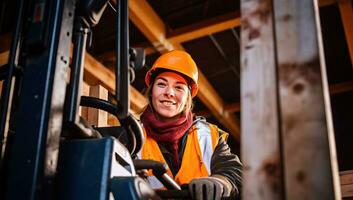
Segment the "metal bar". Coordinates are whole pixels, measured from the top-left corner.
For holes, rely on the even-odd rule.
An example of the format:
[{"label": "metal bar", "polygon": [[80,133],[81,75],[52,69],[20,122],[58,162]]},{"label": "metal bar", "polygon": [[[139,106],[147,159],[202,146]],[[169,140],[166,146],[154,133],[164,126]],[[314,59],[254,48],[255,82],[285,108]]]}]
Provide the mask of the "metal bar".
[{"label": "metal bar", "polygon": [[[44,48],[39,51],[29,46],[25,47],[27,55],[24,68],[23,82],[17,108],[15,123],[15,131],[9,155],[9,165],[6,172],[8,176],[6,180],[6,190],[5,199],[49,199],[52,190],[51,185],[51,179],[47,179],[55,169],[56,165],[57,150],[60,135],[62,114],[63,106],[62,93],[65,93],[66,86],[65,82],[66,76],[66,71],[69,61],[69,47],[71,38],[66,40],[58,39],[61,36],[67,36],[67,32],[71,28],[66,29],[62,27],[63,11],[67,4],[64,5],[64,0],[52,1],[47,1],[39,0],[32,6],[38,8],[42,17],[34,19],[30,22],[29,32],[35,33],[39,27],[45,33],[43,38]],[[57,50],[61,42],[65,42],[66,49]],[[71,6],[69,14],[72,18],[75,9]],[[39,26],[35,23],[45,23],[48,27]],[[75,1],[66,0],[65,3],[71,3]]]},{"label": "metal bar", "polygon": [[64,118],[65,122],[72,123],[78,122],[78,116],[77,112],[79,107],[81,90],[83,77],[83,72],[85,55],[87,36],[89,29],[82,26],[82,22],[78,22],[78,24],[75,30],[75,42],[73,52],[73,58],[70,75],[70,82],[68,87],[67,96],[66,106]]},{"label": "metal bar", "polygon": [[231,30],[232,34],[235,38],[238,44],[240,45],[240,39],[238,34],[234,28],[229,29]]},{"label": "metal bar", "polygon": [[[118,1],[120,2],[116,3],[116,8],[115,10],[117,11],[116,20],[116,39],[115,37],[116,43],[116,52],[115,50],[116,61],[115,66],[116,64],[115,75],[115,97],[117,101],[119,101],[120,91],[118,90],[119,88],[121,77],[120,79],[121,73],[120,71],[121,67],[121,61],[120,63],[121,57],[121,36],[122,32],[120,31],[122,28],[121,17],[122,19],[121,12],[121,5],[120,0]],[[119,102],[118,103],[119,105]]]},{"label": "metal bar", "polygon": [[235,67],[230,61],[228,57],[224,51],[223,50],[221,46],[213,35],[209,35],[209,37],[211,40],[213,44],[216,48],[218,52],[219,52],[221,56],[228,65],[229,67],[238,79],[240,79],[240,75],[238,71],[235,68]]},{"label": "metal bar", "polygon": [[[117,59],[116,66],[117,64],[116,71],[116,97],[122,109],[118,112],[119,118],[127,118],[130,105],[129,98],[129,86],[130,82],[129,71],[129,30],[128,7],[128,0],[119,0],[117,9],[118,13],[117,18],[117,32],[118,30],[116,46],[117,44]],[[119,56],[120,53],[120,58]]]}]

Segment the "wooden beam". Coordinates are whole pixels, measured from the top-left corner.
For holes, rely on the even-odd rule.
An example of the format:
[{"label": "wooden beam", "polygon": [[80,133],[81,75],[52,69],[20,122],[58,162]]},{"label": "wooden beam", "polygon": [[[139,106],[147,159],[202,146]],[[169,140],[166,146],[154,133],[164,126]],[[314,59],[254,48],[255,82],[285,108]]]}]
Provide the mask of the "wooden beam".
[{"label": "wooden beam", "polygon": [[[88,53],[86,53],[85,58],[84,81],[90,85],[101,85],[111,92],[115,94],[115,74],[110,70],[98,61],[92,56]],[[130,87],[130,91],[131,99],[130,97],[131,105],[131,112],[136,114],[140,112],[147,104],[147,100],[138,90],[131,86]],[[0,67],[8,62],[9,51],[5,51],[7,52],[0,53]]]},{"label": "wooden beam", "polygon": [[[158,47],[160,48],[160,40],[168,40],[169,42],[165,43],[162,48],[170,48],[168,45],[180,43],[185,42],[199,38],[203,37],[219,32],[240,26],[241,21],[239,13],[230,13],[217,17],[205,20],[200,22],[176,29],[169,33],[164,33],[160,35],[166,35],[166,39],[157,34],[145,29],[145,27],[150,26],[163,27],[161,28],[165,29],[162,21],[155,18],[159,17],[154,14],[154,13],[150,15],[144,24],[135,14],[137,11],[131,14],[130,17],[134,24],[139,24],[142,28],[140,29],[142,33],[150,37],[148,37],[150,41],[155,41]],[[101,62],[107,61],[115,64],[115,51],[110,51],[98,56],[98,60],[103,61]],[[337,2],[337,0],[319,0],[320,6],[328,6],[333,4]],[[145,50],[146,55],[152,54],[156,52],[156,48],[146,47]],[[144,4],[147,2],[141,1],[146,8],[145,10],[151,11],[152,8],[148,5]],[[131,6],[131,10],[136,9],[136,5],[133,1],[129,6]],[[148,16],[143,13],[143,17]]]},{"label": "wooden beam", "polygon": [[337,163],[326,73],[317,5],[317,1],[277,0],[266,1],[256,0],[242,0],[241,52],[242,76],[241,88],[242,116],[242,157],[244,165],[243,180],[243,194],[242,199],[261,199],[265,200],[288,199],[341,199],[338,176],[338,167]]},{"label": "wooden beam", "polygon": [[170,33],[168,35],[168,40],[173,43],[181,43],[187,41],[188,41],[209,35],[236,27],[240,26],[240,13],[230,13],[219,17],[206,20],[187,26],[174,30]]},{"label": "wooden beam", "polygon": [[[218,23],[211,23],[210,26],[202,26],[202,23],[206,24],[211,22],[202,22],[193,27],[200,28],[202,30],[191,29],[187,26],[184,30],[190,29],[179,36],[172,34],[171,38],[166,39],[166,34],[165,27],[162,21],[145,0],[141,1],[134,0],[129,2],[130,18],[133,22],[152,43],[158,51],[163,52],[173,49],[182,49],[182,46],[178,43],[173,43],[173,41],[183,42],[185,38],[194,39],[197,37],[201,37],[237,26],[240,24],[240,18],[236,16],[232,19],[223,16],[224,21],[220,20],[222,17],[213,21],[218,21]],[[237,129],[232,124],[238,120],[230,119],[229,114],[225,114],[224,119],[218,119],[224,123],[231,123],[225,127],[233,127],[231,132],[239,130],[239,124],[236,125]],[[227,111],[223,102],[216,102],[215,104],[223,105],[222,109],[216,108],[210,108],[213,112],[217,112],[216,116],[222,116],[223,113],[218,111],[223,110]],[[320,0],[320,6],[329,5],[335,3],[335,0]],[[94,73],[87,73],[84,77],[91,77],[90,81],[94,81],[97,83],[98,80]],[[144,103],[136,102],[136,104],[132,103],[132,109],[140,110]],[[132,96],[140,97],[143,95],[136,94],[137,90],[132,89]],[[5,56],[1,53],[0,59],[0,63],[7,63],[7,61],[1,60]],[[105,86],[111,85],[108,81],[104,81],[107,85]],[[208,107],[215,107],[212,105],[205,105]],[[104,72],[100,74],[106,77]],[[204,83],[200,82],[200,86]],[[183,32],[183,29],[178,30]],[[212,102],[208,101],[207,102],[212,104]],[[5,45],[8,46],[9,42]],[[206,81],[206,78],[202,79]],[[200,91],[202,97],[202,91]],[[146,101],[142,100],[140,101],[144,102]]]},{"label": "wooden beam", "polygon": [[8,33],[2,34],[0,37],[0,53],[2,53],[9,50],[10,48],[12,37],[11,38],[11,34],[9,31]]},{"label": "wooden beam", "polygon": [[[188,41],[209,35],[218,32],[237,27],[241,25],[240,13],[230,13],[222,16],[206,20],[187,26],[179,28],[174,30],[170,33],[168,33],[168,40],[173,43],[180,43]],[[319,6],[328,6],[338,2],[336,0],[319,0]]]},{"label": "wooden beam", "polygon": [[277,83],[278,87],[279,120],[281,129],[282,161],[285,167],[283,180],[285,181],[285,199],[341,199],[338,169],[330,100],[326,69],[324,58],[323,45],[319,20],[319,11],[317,7],[317,1],[303,1],[291,0],[285,1],[273,0],[273,7],[275,39],[273,42],[276,46]]},{"label": "wooden beam", "polygon": [[339,2],[338,0],[338,5],[340,12],[342,20],[343,26],[345,33],[347,44],[350,56],[352,66],[353,68],[353,14],[352,1],[350,0],[340,0]]},{"label": "wooden beam", "polygon": [[334,84],[329,86],[329,90],[331,95],[335,94],[340,93],[351,91],[353,90],[353,81],[348,81],[346,82]]},{"label": "wooden beam", "polygon": [[5,81],[1,80],[0,83],[0,96],[1,98],[2,90],[3,82]]},{"label": "wooden beam", "polygon": [[225,110],[228,112],[239,112],[240,110],[241,105],[240,104],[239,102],[235,102],[237,103],[233,103],[225,105]]},{"label": "wooden beam", "polygon": [[353,197],[353,170],[350,170],[346,171],[341,171],[340,174],[340,179],[341,187],[342,197]]},{"label": "wooden beam", "polygon": [[0,66],[2,66],[8,63],[9,51],[5,51],[5,52],[0,53]]},{"label": "wooden beam", "polygon": [[[130,19],[140,31],[152,44],[159,52],[164,52],[169,51],[173,49],[177,49],[179,47],[176,47],[166,39],[166,30],[165,26],[163,22],[148,3],[146,0],[130,0],[128,5],[129,9],[129,17]],[[116,2],[116,0],[113,1]]]},{"label": "wooden beam", "polygon": [[[85,59],[85,63],[84,80],[91,85],[100,84],[110,91],[110,92],[115,93],[115,74],[98,61],[92,56],[90,54],[86,53]],[[130,86],[130,91],[131,99],[130,97],[131,104],[131,108],[132,112],[137,113],[139,113],[147,104],[147,99],[140,93],[134,87]]]},{"label": "wooden beam", "polygon": [[[180,43],[188,41],[202,37],[222,31],[237,27],[241,25],[240,13],[230,13],[222,16],[202,21],[191,25],[176,29],[169,33],[167,39],[172,43]],[[328,6],[338,2],[336,0],[319,0],[319,6]]]},{"label": "wooden beam", "polygon": [[337,1],[340,1],[338,0],[319,0],[318,2],[320,7],[327,6],[337,3]]},{"label": "wooden beam", "polygon": [[[87,120],[90,125],[94,125],[100,127],[105,127],[107,126],[108,118],[108,114],[106,111],[100,110],[93,108],[88,108],[87,115]],[[99,85],[93,85],[95,86],[90,86],[89,91],[89,96],[98,98],[104,100],[108,100],[108,90],[103,87]]]},{"label": "wooden beam", "polygon": [[[88,108],[86,107],[80,106],[79,109],[79,115],[84,119],[87,121],[88,119]],[[90,86],[85,82],[83,82],[82,86],[81,95],[84,96],[89,96],[89,94]]]},{"label": "wooden beam", "polygon": [[277,106],[276,68],[275,55],[273,23],[272,16],[272,5],[273,1],[249,0],[241,0],[242,25],[241,30],[241,78],[241,88],[242,130],[241,145],[242,159],[244,167],[243,175],[242,200],[277,200],[284,199],[284,189],[282,175],[281,154],[278,117]]},{"label": "wooden beam", "polygon": [[[184,49],[180,43],[173,43],[166,38],[166,30],[165,26],[163,22],[154,11],[148,3],[144,0],[129,0],[129,11],[131,20],[141,32],[145,35],[158,51],[162,53],[170,50],[177,49]],[[239,123],[235,116],[230,113],[224,112],[224,103],[215,90],[207,80],[199,68],[199,89],[198,96],[207,108],[208,107],[218,120],[221,123],[231,132],[236,139],[239,139],[239,131],[240,133]]]}]

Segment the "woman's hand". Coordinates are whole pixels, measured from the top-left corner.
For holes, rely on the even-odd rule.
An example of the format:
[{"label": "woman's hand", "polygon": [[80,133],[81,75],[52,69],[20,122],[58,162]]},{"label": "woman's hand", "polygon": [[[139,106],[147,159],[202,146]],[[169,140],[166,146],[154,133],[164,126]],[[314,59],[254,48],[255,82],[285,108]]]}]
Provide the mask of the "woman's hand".
[{"label": "woman's hand", "polygon": [[229,197],[231,192],[229,188],[224,184],[224,181],[218,178],[214,177],[206,177],[202,178],[197,178],[192,180],[189,184],[189,190],[193,199],[198,200],[219,200],[223,197]]}]

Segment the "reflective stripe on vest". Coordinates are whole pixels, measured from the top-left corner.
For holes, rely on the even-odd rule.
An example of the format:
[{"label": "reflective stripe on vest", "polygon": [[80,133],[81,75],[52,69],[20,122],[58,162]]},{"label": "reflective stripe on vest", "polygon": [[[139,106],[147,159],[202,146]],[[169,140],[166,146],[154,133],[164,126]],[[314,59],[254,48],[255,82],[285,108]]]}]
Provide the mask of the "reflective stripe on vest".
[{"label": "reflective stripe on vest", "polygon": [[196,126],[197,130],[197,134],[200,150],[201,156],[207,170],[208,174],[210,174],[211,158],[212,158],[213,150],[212,143],[211,130],[209,126],[207,124],[203,123],[197,123]]},{"label": "reflective stripe on vest", "polygon": [[[210,175],[211,160],[214,149],[217,144],[218,140],[218,128],[214,125],[208,123],[204,121],[197,121],[190,129],[189,133],[187,137],[183,156],[181,166],[179,170],[174,179],[177,183],[181,185],[190,182],[194,178],[201,177],[205,177]],[[156,141],[149,137],[146,137],[146,141],[143,146],[141,151],[137,154],[139,158],[145,159],[149,159],[159,161],[165,163],[166,162]],[[149,176],[148,178],[149,182],[153,188],[160,188],[164,186],[149,172]],[[168,173],[172,178],[173,176],[169,169]]]}]

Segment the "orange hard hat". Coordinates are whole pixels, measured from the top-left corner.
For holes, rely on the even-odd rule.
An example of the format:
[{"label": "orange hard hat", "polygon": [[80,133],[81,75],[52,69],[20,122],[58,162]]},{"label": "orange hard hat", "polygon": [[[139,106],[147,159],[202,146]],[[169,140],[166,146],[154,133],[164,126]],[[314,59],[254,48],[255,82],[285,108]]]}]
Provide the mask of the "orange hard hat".
[{"label": "orange hard hat", "polygon": [[151,69],[146,73],[145,78],[145,82],[147,86],[150,86],[152,74],[155,77],[154,73],[160,69],[161,70],[168,70],[177,72],[185,76],[190,80],[191,92],[192,97],[195,97],[197,93],[198,89],[198,69],[196,64],[192,58],[187,52],[180,50],[173,50],[171,51],[166,53],[160,56],[154,63]]}]

